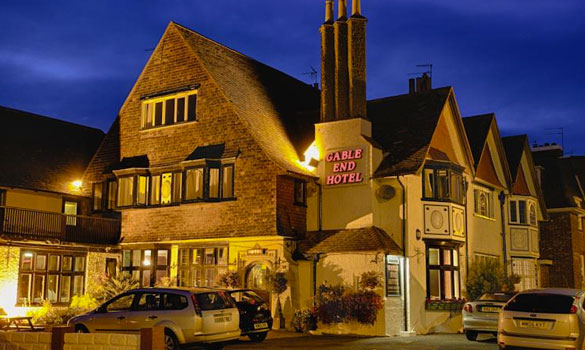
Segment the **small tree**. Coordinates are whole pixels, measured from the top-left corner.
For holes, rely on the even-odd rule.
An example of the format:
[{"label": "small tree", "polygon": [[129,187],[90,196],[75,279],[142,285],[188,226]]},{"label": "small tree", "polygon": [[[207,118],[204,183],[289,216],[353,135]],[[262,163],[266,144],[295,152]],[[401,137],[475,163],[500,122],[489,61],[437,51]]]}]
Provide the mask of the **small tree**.
[{"label": "small tree", "polygon": [[505,270],[498,260],[494,259],[486,259],[482,260],[475,260],[469,269],[466,283],[467,293],[470,300],[475,300],[484,293],[488,292],[497,291],[513,292],[515,289],[515,284],[520,283],[521,277],[515,274],[506,275]]},{"label": "small tree", "polygon": [[217,282],[218,286],[226,288],[236,288],[240,287],[240,279],[239,275],[237,271],[227,271],[217,276]]}]

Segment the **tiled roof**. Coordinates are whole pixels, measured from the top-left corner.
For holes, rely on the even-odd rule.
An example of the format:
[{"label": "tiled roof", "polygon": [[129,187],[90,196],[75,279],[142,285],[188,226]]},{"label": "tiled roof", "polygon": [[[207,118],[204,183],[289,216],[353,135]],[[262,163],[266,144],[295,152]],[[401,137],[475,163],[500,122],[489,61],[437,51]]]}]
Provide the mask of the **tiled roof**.
[{"label": "tiled roof", "polygon": [[0,125],[2,125],[2,147],[0,147],[0,185],[63,193],[71,193],[71,182],[81,179],[86,168],[105,134],[100,130],[5,107],[0,107]]},{"label": "tiled roof", "polygon": [[502,139],[512,178],[514,180],[516,179],[522,156],[524,149],[528,139],[527,135],[518,135],[514,136],[503,137]]},{"label": "tiled roof", "polygon": [[299,243],[299,251],[304,254],[332,253],[351,252],[382,252],[396,254],[401,254],[402,250],[385,231],[375,226],[353,229],[334,230],[311,232],[307,232],[307,238]]},{"label": "tiled roof", "polygon": [[368,118],[372,123],[373,138],[384,148],[384,158],[373,176],[377,177],[401,175],[416,172],[423,164],[431,142],[438,120],[451,92],[451,87],[444,87],[412,94],[408,94],[368,101]]},{"label": "tiled roof", "polygon": [[474,167],[477,169],[492,122],[494,118],[494,113],[467,117],[462,119],[474,159]]},{"label": "tiled roof", "polygon": [[181,34],[186,42],[190,46],[222,91],[234,106],[238,114],[244,120],[255,139],[270,158],[285,169],[296,172],[306,172],[296,163],[300,156],[314,139],[314,123],[319,121],[320,94],[319,90],[288,75],[220,44],[196,32],[171,22]]},{"label": "tiled roof", "polygon": [[212,159],[221,159],[237,157],[239,152],[237,149],[226,148],[224,143],[212,145],[204,146],[199,146],[184,160]]},{"label": "tiled roof", "polygon": [[539,152],[534,152],[535,163],[543,168],[541,174],[542,182],[541,186],[546,204],[548,209],[557,208],[577,207],[573,197],[581,198],[584,201],[582,190],[585,178],[585,157],[572,157],[562,158],[552,155]]}]

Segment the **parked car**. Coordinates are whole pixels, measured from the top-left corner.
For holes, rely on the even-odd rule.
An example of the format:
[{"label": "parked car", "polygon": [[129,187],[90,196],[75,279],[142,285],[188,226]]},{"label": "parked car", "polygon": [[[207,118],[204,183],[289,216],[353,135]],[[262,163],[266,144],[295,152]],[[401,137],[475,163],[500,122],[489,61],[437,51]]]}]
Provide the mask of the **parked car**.
[{"label": "parked car", "polygon": [[249,289],[228,290],[229,295],[234,299],[240,314],[240,327],[242,335],[247,335],[252,341],[259,342],[263,341],[272,327],[273,323],[273,319],[265,301],[254,291]]},{"label": "parked car", "polygon": [[143,288],[133,290],[119,295],[106,302],[95,310],[73,318],[69,321],[69,325],[75,327],[76,332],[137,332],[142,328],[161,326],[165,328],[165,338],[166,350],[176,350],[180,344],[193,343],[206,343],[214,348],[223,348],[223,342],[236,339],[240,337],[239,320],[239,312],[232,298],[223,291],[208,289],[170,288]]},{"label": "parked car", "polygon": [[533,349],[583,349],[583,340],[585,333],[585,312],[583,308],[584,294],[583,290],[550,288],[523,291],[511,299],[502,309],[499,316],[498,329],[498,344],[500,349],[506,349],[512,347],[521,347]]},{"label": "parked car", "polygon": [[514,296],[514,293],[502,292],[492,292],[482,294],[479,298],[474,301],[465,304],[462,312],[463,324],[463,328],[467,339],[471,341],[475,341],[479,333],[490,333],[496,336],[498,327],[498,316],[501,308],[510,298]]}]

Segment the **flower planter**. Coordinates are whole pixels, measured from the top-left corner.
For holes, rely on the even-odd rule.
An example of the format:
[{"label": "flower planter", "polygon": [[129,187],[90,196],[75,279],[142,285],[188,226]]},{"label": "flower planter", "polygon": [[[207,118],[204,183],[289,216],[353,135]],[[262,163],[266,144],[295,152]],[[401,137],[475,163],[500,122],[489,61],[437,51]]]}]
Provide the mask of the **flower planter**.
[{"label": "flower planter", "polygon": [[425,310],[430,311],[445,311],[456,312],[461,311],[465,302],[464,300],[426,300],[425,305]]}]

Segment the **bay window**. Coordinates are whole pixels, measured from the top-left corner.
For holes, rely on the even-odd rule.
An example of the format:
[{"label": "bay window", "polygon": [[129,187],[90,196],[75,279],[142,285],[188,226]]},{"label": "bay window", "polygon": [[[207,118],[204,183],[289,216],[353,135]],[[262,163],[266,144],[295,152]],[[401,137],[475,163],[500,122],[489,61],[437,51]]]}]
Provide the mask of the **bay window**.
[{"label": "bay window", "polygon": [[185,200],[196,200],[204,198],[203,185],[204,187],[204,167],[198,168],[193,168],[185,170]]},{"label": "bay window", "polygon": [[79,296],[84,294],[86,264],[85,263],[86,256],[82,253],[69,252],[41,251],[25,249],[21,250],[18,284],[18,305],[32,305],[42,304],[45,299],[55,304],[68,304],[73,296]]},{"label": "bay window", "polygon": [[453,202],[459,204],[464,204],[465,202],[466,183],[460,168],[453,165],[444,165],[430,164],[425,167],[423,171],[423,200],[433,200]]},{"label": "bay window", "polygon": [[510,223],[526,225],[529,224],[535,226],[537,225],[537,218],[536,207],[535,203],[531,201],[521,200],[509,200],[509,221]]},{"label": "bay window", "polygon": [[456,299],[460,298],[460,284],[459,261],[458,249],[456,247],[440,245],[427,245],[426,253],[427,275],[427,298],[442,300]]},{"label": "bay window", "polygon": [[118,178],[118,187],[117,206],[120,207],[132,206],[134,203],[133,199],[134,197],[134,176],[126,176]]}]

